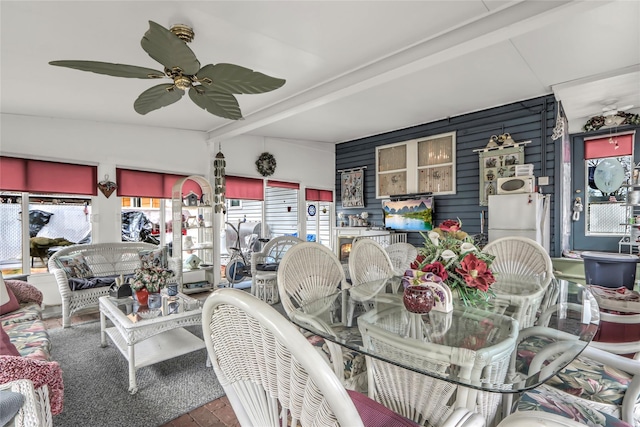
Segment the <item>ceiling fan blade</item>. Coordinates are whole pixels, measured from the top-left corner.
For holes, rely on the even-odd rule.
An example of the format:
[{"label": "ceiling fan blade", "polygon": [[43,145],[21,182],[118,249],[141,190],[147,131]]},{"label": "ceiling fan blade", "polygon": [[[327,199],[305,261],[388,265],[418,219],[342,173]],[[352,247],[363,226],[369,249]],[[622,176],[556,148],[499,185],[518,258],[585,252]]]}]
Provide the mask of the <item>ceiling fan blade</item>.
[{"label": "ceiling fan blade", "polygon": [[204,89],[203,85],[196,87],[192,87],[189,91],[189,95],[190,97],[196,105],[214,115],[228,119],[237,120],[242,118],[242,114],[236,98],[230,93]]},{"label": "ceiling fan blade", "polygon": [[184,41],[179,38],[169,30],[152,21],[149,21],[150,27],[141,40],[141,47],[154,59],[170,70],[174,68],[179,67],[185,75],[195,75],[200,68],[200,64],[192,50],[187,45]]},{"label": "ceiling fan blade", "polygon": [[[205,85],[209,90],[222,91],[230,93],[243,94],[254,94],[268,92],[279,88],[285,84],[286,80],[272,77],[259,72],[254,71],[248,68],[232,64],[221,63],[216,65],[210,64],[206,65],[195,74],[204,86]],[[210,79],[213,83],[207,84],[201,81],[206,78]]]},{"label": "ceiling fan blade", "polygon": [[93,61],[67,60],[60,60],[58,61],[50,61],[49,64],[51,65],[64,67],[101,74],[119,77],[147,79],[156,78],[161,78],[165,76],[163,72],[152,69],[129,65],[103,62]]},{"label": "ceiling fan blade", "polygon": [[184,91],[175,87],[173,84],[163,84],[154,86],[144,92],[138,97],[134,103],[134,107],[135,111],[142,115],[169,105],[176,102],[184,95]]}]

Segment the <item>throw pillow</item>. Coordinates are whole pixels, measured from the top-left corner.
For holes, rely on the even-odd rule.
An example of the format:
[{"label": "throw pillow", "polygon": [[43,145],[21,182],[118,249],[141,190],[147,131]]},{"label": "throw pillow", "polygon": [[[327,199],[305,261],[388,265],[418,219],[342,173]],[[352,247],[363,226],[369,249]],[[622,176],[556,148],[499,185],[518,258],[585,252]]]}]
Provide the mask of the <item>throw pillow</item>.
[{"label": "throw pillow", "polygon": [[141,268],[154,267],[159,267],[167,269],[168,265],[167,246],[161,248],[153,250],[145,250],[139,251],[139,255],[141,262]]},{"label": "throw pillow", "polygon": [[0,355],[17,356],[21,356],[19,352],[15,346],[10,340],[10,338],[5,330],[0,326]]},{"label": "throw pillow", "polygon": [[80,254],[76,255],[70,256],[62,256],[57,258],[58,265],[66,272],[69,277],[84,278],[88,278],[93,277],[93,273],[84,256]]},{"label": "throw pillow", "polygon": [[18,303],[25,303],[34,302],[39,305],[41,305],[43,300],[43,296],[42,292],[38,290],[35,286],[30,284],[27,282],[19,280],[8,280],[4,280],[7,287],[14,295],[18,301]]},{"label": "throw pillow", "polygon": [[10,288],[7,287],[1,275],[0,276],[0,316],[5,314],[16,310],[20,308],[19,302],[13,293]]}]

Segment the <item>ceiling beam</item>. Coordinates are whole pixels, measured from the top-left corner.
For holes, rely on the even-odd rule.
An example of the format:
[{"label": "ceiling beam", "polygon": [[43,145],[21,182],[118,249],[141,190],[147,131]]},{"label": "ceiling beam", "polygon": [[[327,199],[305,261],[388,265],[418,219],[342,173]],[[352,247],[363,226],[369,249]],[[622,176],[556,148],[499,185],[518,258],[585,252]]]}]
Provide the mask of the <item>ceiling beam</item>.
[{"label": "ceiling beam", "polygon": [[557,1],[515,1],[507,3],[502,7],[460,24],[455,27],[344,74],[337,78],[318,85],[266,108],[247,115],[243,120],[227,123],[208,132],[208,139],[218,141],[228,139],[295,115],[416,72],[462,56],[466,54],[562,21],[615,0],[592,1],[582,0],[559,0]]}]

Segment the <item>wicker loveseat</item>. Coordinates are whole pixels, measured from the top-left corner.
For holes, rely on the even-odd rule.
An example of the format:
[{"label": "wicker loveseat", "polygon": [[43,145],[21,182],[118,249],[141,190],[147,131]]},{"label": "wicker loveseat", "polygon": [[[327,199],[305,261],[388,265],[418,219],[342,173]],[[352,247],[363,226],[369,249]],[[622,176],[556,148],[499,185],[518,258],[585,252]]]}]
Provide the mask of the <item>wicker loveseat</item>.
[{"label": "wicker loveseat", "polygon": [[[140,242],[124,242],[120,243],[104,243],[75,245],[62,248],[50,257],[48,264],[49,272],[54,274],[62,300],[62,308],[63,328],[71,325],[71,315],[78,310],[91,307],[98,307],[98,298],[109,294],[109,289],[115,278],[121,275],[132,275],[135,269],[141,266],[140,251],[157,251],[161,248],[152,244]],[[70,267],[70,260],[81,260],[85,262]]]}]

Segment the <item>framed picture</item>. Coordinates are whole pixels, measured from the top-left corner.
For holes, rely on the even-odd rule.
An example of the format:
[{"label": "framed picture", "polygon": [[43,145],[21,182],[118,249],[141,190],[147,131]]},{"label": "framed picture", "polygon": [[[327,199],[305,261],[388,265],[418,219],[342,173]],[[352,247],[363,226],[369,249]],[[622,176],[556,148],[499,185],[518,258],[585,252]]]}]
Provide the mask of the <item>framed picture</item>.
[{"label": "framed picture", "polygon": [[496,194],[497,188],[497,179],[504,177],[511,177],[515,176],[515,166],[524,163],[524,145],[504,148],[483,150],[479,153],[480,187],[480,193],[479,206],[488,206],[488,196]]},{"label": "framed picture", "polygon": [[341,188],[342,204],[343,208],[358,207],[365,207],[363,189],[364,191],[364,169],[360,169],[341,173]]},{"label": "framed picture", "polygon": [[433,229],[433,207],[434,199],[432,196],[415,199],[399,200],[390,200],[382,201],[382,206],[384,217],[384,224],[386,228],[394,230],[405,231],[429,231]]}]

